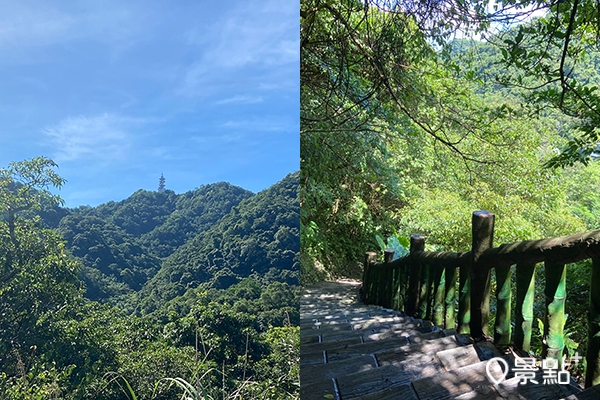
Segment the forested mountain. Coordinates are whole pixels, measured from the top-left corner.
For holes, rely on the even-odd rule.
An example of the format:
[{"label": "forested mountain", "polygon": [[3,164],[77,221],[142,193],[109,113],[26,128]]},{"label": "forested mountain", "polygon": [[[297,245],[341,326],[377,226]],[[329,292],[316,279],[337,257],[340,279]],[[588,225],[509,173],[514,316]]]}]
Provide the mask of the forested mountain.
[{"label": "forested mountain", "polygon": [[41,157],[11,164],[8,169],[0,169],[0,312],[6,317],[0,320],[0,399],[68,398],[75,399],[181,398],[181,393],[192,389],[206,398],[272,398],[297,397],[299,383],[299,204],[298,197],[299,171],[257,194],[223,182],[204,186],[180,195],[168,190],[137,192],[123,201],[73,209],[57,208],[60,199],[47,190],[48,186],[60,187],[65,181],[54,172],[55,162]]},{"label": "forested mountain", "polygon": [[204,282],[206,287],[224,289],[239,282],[242,278],[251,276],[266,282],[281,281],[290,284],[298,282],[299,272],[298,250],[300,245],[299,236],[299,226],[298,173],[289,176],[266,190],[243,200],[233,207],[230,212],[207,230],[198,230],[196,235],[164,260],[163,269],[142,289],[141,296],[148,310],[155,308],[149,302],[154,301],[158,304],[182,294],[190,287],[195,287]]},{"label": "forested mountain", "polygon": [[[158,192],[139,190],[123,201],[106,203],[96,207],[81,207],[71,210],[62,209],[44,215],[47,224],[57,228],[67,241],[68,249],[83,263],[81,277],[86,283],[87,296],[91,299],[104,301],[138,290],[159,271],[163,262],[168,264],[169,256],[179,248],[209,229],[226,216],[243,200],[254,196],[251,192],[224,182],[201,186],[195,190],[179,195],[169,190]],[[205,275],[196,277],[196,282],[202,282],[211,276]]]}]

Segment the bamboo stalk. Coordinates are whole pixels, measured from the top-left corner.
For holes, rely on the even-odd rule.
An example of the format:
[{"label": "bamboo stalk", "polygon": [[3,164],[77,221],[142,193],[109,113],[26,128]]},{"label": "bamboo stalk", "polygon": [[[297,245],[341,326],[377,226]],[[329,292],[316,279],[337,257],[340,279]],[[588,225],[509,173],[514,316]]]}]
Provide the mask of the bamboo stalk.
[{"label": "bamboo stalk", "polygon": [[458,334],[470,334],[471,306],[471,294],[470,290],[471,282],[470,274],[471,266],[461,266],[459,272],[459,301],[458,324]]},{"label": "bamboo stalk", "polygon": [[399,310],[401,311],[403,307],[403,300],[401,291],[402,289],[402,280],[403,270],[401,267],[397,267],[396,269],[395,267],[395,281],[396,287],[394,295],[394,308],[395,310]]},{"label": "bamboo stalk", "polygon": [[499,267],[495,269],[497,286],[496,290],[497,306],[494,341],[498,345],[506,346],[510,344],[511,336],[511,284],[512,268],[510,267]]},{"label": "bamboo stalk", "polygon": [[446,267],[445,270],[445,329],[455,329],[456,317],[455,307],[456,295],[457,267]]},{"label": "bamboo stalk", "polygon": [[516,347],[521,349],[526,352],[530,351],[531,338],[532,334],[533,316],[533,308],[535,289],[535,268],[536,264],[517,264],[516,269],[516,323],[514,339]]},{"label": "bamboo stalk", "polygon": [[591,279],[590,284],[590,297],[588,319],[588,346],[586,356],[587,366],[585,384],[586,388],[595,385],[600,384],[600,258],[593,258]]},{"label": "bamboo stalk", "polygon": [[377,263],[373,265],[372,272],[373,276],[372,281],[372,304],[379,304],[380,292],[378,289],[380,285],[380,267],[379,263]]},{"label": "bamboo stalk", "polygon": [[394,271],[394,286],[393,303],[392,308],[396,310],[403,310],[403,298],[402,294],[403,276],[403,268],[399,267],[395,267],[393,271]]},{"label": "bamboo stalk", "polygon": [[545,291],[546,301],[546,315],[544,329],[544,335],[545,341],[542,354],[542,358],[553,358],[559,361],[559,367],[562,363],[562,355],[564,348],[563,330],[565,322],[564,310],[566,294],[566,269],[564,264],[557,264],[546,262],[545,267],[546,287]]},{"label": "bamboo stalk", "polygon": [[432,321],[436,326],[444,326],[445,303],[444,305],[445,295],[445,269],[438,265],[434,270],[433,278],[434,286],[434,300],[433,304]]},{"label": "bamboo stalk", "polygon": [[376,266],[377,278],[377,283],[375,289],[376,300],[375,304],[380,305],[381,305],[382,302],[384,297],[385,277],[385,271],[382,264],[377,264]]}]

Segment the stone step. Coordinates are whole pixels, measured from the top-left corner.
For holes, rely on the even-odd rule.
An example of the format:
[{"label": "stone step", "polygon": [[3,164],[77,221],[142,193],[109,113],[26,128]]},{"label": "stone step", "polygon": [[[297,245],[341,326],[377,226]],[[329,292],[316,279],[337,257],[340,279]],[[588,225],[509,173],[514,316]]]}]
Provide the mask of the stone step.
[{"label": "stone step", "polygon": [[[452,398],[472,392],[478,393],[482,393],[490,398],[494,398],[500,396],[488,378],[486,370],[487,360],[460,368],[413,381],[412,386],[420,400],[434,400]],[[502,367],[494,360],[489,371],[498,379],[503,376]]]},{"label": "stone step", "polygon": [[[301,354],[307,354],[313,352],[321,352],[324,350],[332,350],[338,348],[344,348],[349,345],[356,344],[380,343],[385,347],[387,342],[393,343],[400,342],[403,344],[408,340],[412,339],[414,343],[420,340],[436,338],[447,335],[445,330],[443,334],[439,331],[423,333],[418,330],[394,330],[377,333],[354,331],[331,334],[329,335],[301,335]],[[453,331],[448,331],[451,335]]]},{"label": "stone step", "polygon": [[467,345],[444,350],[434,353],[423,354],[415,352],[405,358],[368,371],[352,374],[337,378],[340,394],[343,399],[352,399],[374,392],[398,386],[409,385],[411,381],[436,375],[453,369],[457,369],[480,361],[473,345]]},{"label": "stone step", "polygon": [[334,383],[332,379],[323,380],[309,384],[305,384],[301,378],[300,395],[300,399],[305,400],[316,400],[335,399],[339,399],[339,397],[336,393]]},{"label": "stone step", "polygon": [[368,353],[369,354],[379,351],[383,351],[395,348],[409,344],[407,337],[400,336],[379,341],[371,341],[363,342],[353,339],[350,341],[326,342],[309,345],[301,347],[301,359],[311,359],[316,357],[324,351],[326,351],[329,360],[341,357],[350,357],[354,354]]},{"label": "stone step", "polygon": [[360,317],[331,319],[314,319],[301,323],[300,326],[301,331],[333,329],[337,327],[349,327],[353,330],[357,330],[381,327],[395,327],[400,328],[404,326],[421,326],[423,325],[416,320],[398,316],[390,317],[377,317],[364,316]]},{"label": "stone step", "polygon": [[[376,352],[371,354],[366,352],[351,353],[360,346],[353,347],[347,357],[336,357],[328,358],[327,353],[315,354],[313,359],[309,360],[305,357],[301,357],[301,381],[310,384],[320,381],[335,378],[342,379],[343,376],[355,373],[368,371],[381,366],[405,362],[412,369],[422,369],[431,363],[434,373],[444,369],[436,357],[437,352],[460,346],[460,344],[454,336],[420,341],[417,343],[404,345],[390,350]],[[324,361],[328,361],[325,365]]]},{"label": "stone step", "polygon": [[600,399],[600,385],[596,385],[585,389],[577,393],[575,393],[563,398],[563,400],[595,400]]},{"label": "stone step", "polygon": [[[493,344],[487,342],[475,343],[466,335],[459,335],[454,329],[442,331],[430,322],[411,318],[399,312],[372,305],[365,305],[359,301],[359,285],[355,282],[325,282],[303,289],[300,302],[301,362],[301,399],[413,400],[454,398],[463,400],[504,399],[548,399],[587,400],[600,398],[600,389],[591,388],[583,391],[574,383],[567,385],[519,384],[520,379],[509,373],[503,381],[495,385],[488,379],[486,370],[487,360],[501,355]],[[491,365],[493,374],[502,375],[502,367],[494,360]],[[515,362],[508,356],[501,356],[512,366]],[[543,371],[537,371],[541,380]]]},{"label": "stone step", "polygon": [[361,355],[359,356],[331,363],[315,365],[301,366],[300,371],[300,377],[301,385],[312,384],[322,381],[330,380],[339,377],[358,372],[366,371],[377,367],[377,363],[375,357],[371,355]]},{"label": "stone step", "polygon": [[432,338],[441,336],[439,328],[435,327],[422,326],[415,328],[398,329],[384,328],[380,330],[374,329],[357,330],[343,329],[322,330],[318,329],[307,331],[301,331],[300,343],[302,348],[303,345],[312,345],[325,342],[337,342],[343,340],[357,338],[365,342],[370,341],[377,341],[394,338],[403,337],[417,337],[421,336],[425,338],[430,337]]},{"label": "stone step", "polygon": [[331,310],[322,313],[323,315],[319,317],[312,314],[306,314],[308,317],[300,317],[300,324],[315,322],[327,323],[346,320],[351,321],[366,319],[371,319],[375,321],[403,321],[410,322],[416,319],[395,311],[391,312],[371,309],[367,309],[363,311],[355,311],[348,313],[335,313]]},{"label": "stone step", "polygon": [[[403,336],[398,336],[390,337],[376,341],[366,341],[359,343],[353,338],[351,342],[346,341],[332,342],[323,342],[315,344],[302,346],[305,350],[301,352],[301,365],[315,365],[334,362],[363,355],[383,353],[389,351],[401,351],[412,344],[419,344],[438,339],[444,336],[444,331],[438,331],[420,335],[414,335],[409,337]],[[461,344],[456,340],[450,340],[453,347]],[[410,352],[410,350],[405,351]]]},{"label": "stone step", "polygon": [[[518,377],[514,377],[503,381],[495,386],[500,395],[506,398],[525,399],[532,400],[555,399],[559,399],[575,395],[581,393],[581,389],[572,379],[570,384],[545,384],[543,378],[544,374],[543,370],[537,370],[535,380],[539,383],[535,384],[531,382],[524,384],[519,384],[522,380]],[[597,399],[600,397],[589,397]]]},{"label": "stone step", "polygon": [[336,380],[338,384],[340,394],[343,399],[349,399],[358,398],[365,395],[394,387],[410,385],[412,381],[421,377],[425,377],[434,375],[444,371],[440,363],[436,360],[434,355],[415,355],[415,357],[369,370],[338,377]]},{"label": "stone step", "polygon": [[358,397],[354,397],[355,400],[399,400],[397,399],[406,400],[418,400],[418,398],[413,390],[411,385],[401,385],[399,386],[395,386],[379,391],[371,393],[366,394]]},{"label": "stone step", "polygon": [[349,346],[354,346],[364,344],[364,341],[361,336],[356,336],[348,338],[343,338],[336,341],[309,343],[301,344],[300,351],[301,357],[304,357],[305,354],[317,353],[321,352],[330,348],[335,348]]},{"label": "stone step", "polygon": [[436,353],[441,351],[462,346],[455,336],[445,336],[443,337],[426,340],[421,340],[393,349],[375,353],[376,360],[380,366],[391,364],[403,361],[407,359],[417,359],[421,357],[429,358],[435,356]]},{"label": "stone step", "polygon": [[313,342],[312,337],[322,336],[322,338],[335,337],[346,335],[350,337],[357,335],[362,335],[365,339],[376,340],[380,340],[387,337],[417,335],[434,331],[439,331],[440,328],[433,326],[424,326],[419,322],[413,322],[404,324],[368,324],[360,325],[342,324],[327,326],[320,328],[316,328],[300,330],[300,338],[301,342]]}]

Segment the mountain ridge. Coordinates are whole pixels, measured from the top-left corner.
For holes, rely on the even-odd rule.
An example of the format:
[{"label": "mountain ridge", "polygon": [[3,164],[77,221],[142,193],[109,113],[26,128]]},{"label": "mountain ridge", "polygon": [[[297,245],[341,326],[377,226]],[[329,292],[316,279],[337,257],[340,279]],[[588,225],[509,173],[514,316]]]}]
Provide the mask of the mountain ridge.
[{"label": "mountain ridge", "polygon": [[138,190],[126,199],[102,204],[96,207],[59,208],[43,213],[42,217],[45,224],[58,230],[67,242],[67,247],[82,264],[81,279],[86,283],[86,298],[116,304],[131,303],[138,294],[136,301],[152,294],[154,301],[145,301],[147,311],[155,309],[164,301],[183,294],[187,289],[201,285],[224,289],[249,276],[267,275],[270,281],[282,281],[297,285],[299,242],[299,205],[298,194],[299,172],[295,171],[270,187],[256,194],[227,182],[208,184],[182,194],[175,194],[172,190],[156,191]]}]

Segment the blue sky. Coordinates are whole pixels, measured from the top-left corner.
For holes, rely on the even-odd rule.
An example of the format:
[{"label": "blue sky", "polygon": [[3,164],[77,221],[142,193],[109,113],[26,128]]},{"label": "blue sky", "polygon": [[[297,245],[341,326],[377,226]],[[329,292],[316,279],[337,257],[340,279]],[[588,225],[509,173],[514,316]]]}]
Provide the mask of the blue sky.
[{"label": "blue sky", "polygon": [[0,13],[0,166],[41,155],[51,158],[59,164],[58,173],[68,181],[59,192],[68,207],[122,200],[138,189],[157,190],[160,174],[164,173],[167,188],[179,193],[213,182],[227,181],[255,192],[265,189],[299,167],[299,7],[297,1],[284,0],[186,1],[121,1],[53,1],[7,2]]}]

